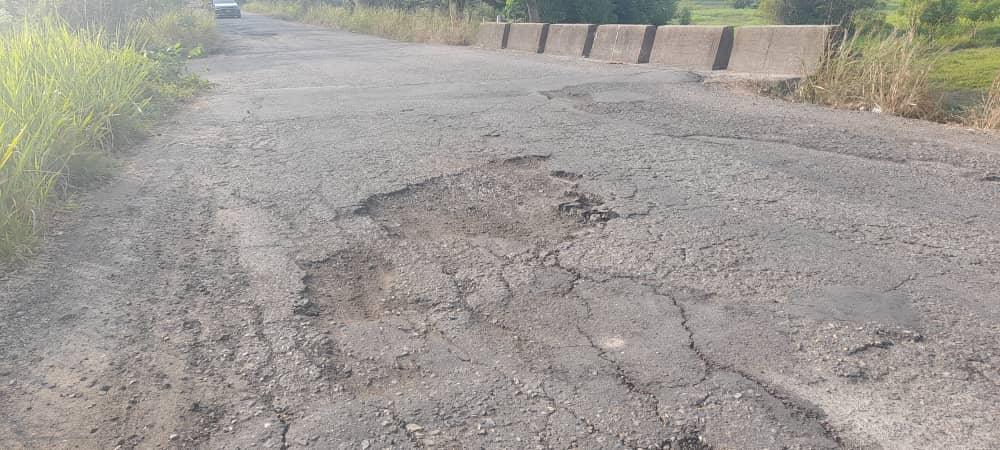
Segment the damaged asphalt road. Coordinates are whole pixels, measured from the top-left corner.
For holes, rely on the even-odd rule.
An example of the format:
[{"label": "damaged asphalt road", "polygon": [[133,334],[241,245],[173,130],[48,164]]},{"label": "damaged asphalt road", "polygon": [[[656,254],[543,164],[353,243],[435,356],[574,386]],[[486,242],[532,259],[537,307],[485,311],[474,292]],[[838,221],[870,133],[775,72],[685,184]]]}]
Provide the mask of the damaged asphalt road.
[{"label": "damaged asphalt road", "polygon": [[867,113],[836,111],[728,92],[681,71],[453,47],[408,44],[254,17],[222,23],[227,51],[198,62],[197,69],[218,85],[138,148],[119,178],[84,199],[49,236],[43,254],[27,268],[3,275],[0,297],[0,448],[929,448],[1000,448],[1000,276],[1000,147],[997,136]]}]

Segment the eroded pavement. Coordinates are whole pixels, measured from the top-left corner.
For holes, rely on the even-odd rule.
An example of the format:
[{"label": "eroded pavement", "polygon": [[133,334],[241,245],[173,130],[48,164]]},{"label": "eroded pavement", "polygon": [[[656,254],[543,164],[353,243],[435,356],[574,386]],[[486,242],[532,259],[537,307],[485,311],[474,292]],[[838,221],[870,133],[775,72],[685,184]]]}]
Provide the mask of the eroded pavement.
[{"label": "eroded pavement", "polygon": [[684,72],[473,49],[405,44],[249,16],[244,21],[222,21],[227,50],[196,65],[217,87],[177,116],[131,156],[120,177],[89,196],[54,229],[41,256],[27,267],[4,275],[0,304],[0,444],[9,448],[1000,448],[999,210],[1000,146],[997,136],[866,113],[835,111],[726,92]]}]

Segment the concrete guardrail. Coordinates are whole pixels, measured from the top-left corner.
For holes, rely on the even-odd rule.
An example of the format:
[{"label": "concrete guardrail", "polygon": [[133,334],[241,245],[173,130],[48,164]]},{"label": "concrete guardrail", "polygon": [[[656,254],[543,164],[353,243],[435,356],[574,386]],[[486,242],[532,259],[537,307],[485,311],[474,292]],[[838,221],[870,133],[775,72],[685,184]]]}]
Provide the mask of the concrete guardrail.
[{"label": "concrete guardrail", "polygon": [[480,24],[477,35],[476,42],[477,46],[484,48],[497,49],[501,49],[506,48],[507,44],[510,27],[510,23],[495,23],[488,22]]},{"label": "concrete guardrail", "polygon": [[588,57],[594,41],[597,25],[587,24],[549,24],[545,45],[544,43],[544,53],[567,56]]},{"label": "concrete guardrail", "polygon": [[593,44],[589,58],[622,63],[648,63],[656,29],[653,25],[598,25]]},{"label": "concrete guardrail", "polygon": [[545,23],[512,23],[508,35],[507,48],[510,49],[536,53],[541,53],[544,49],[546,43],[549,24]]},{"label": "concrete guardrail", "polygon": [[739,27],[735,29],[733,48],[727,70],[734,72],[800,76],[814,73],[821,63],[837,31],[837,26],[815,25],[801,25],[799,26],[755,26]]},{"label": "concrete guardrail", "polygon": [[649,60],[649,63],[693,70],[719,70],[727,67],[733,46],[733,26],[702,26],[680,25],[666,25],[657,28]]},{"label": "concrete guardrail", "polygon": [[750,26],[733,28],[729,26],[688,26],[616,25],[521,23],[482,23],[475,41],[479,47],[497,49],[504,48],[528,52],[583,57],[599,60],[632,64],[651,63],[693,70],[727,70],[733,72],[790,76],[810,75],[818,68],[838,33],[838,27],[822,25],[780,26]]}]

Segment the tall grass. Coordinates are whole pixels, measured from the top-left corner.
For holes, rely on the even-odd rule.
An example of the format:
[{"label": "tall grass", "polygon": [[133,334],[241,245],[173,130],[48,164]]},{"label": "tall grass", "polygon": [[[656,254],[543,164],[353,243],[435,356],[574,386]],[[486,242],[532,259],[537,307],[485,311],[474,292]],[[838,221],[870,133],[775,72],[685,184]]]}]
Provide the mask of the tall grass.
[{"label": "tall grass", "polygon": [[186,72],[186,63],[190,59],[215,50],[221,38],[215,27],[214,14],[206,9],[191,9],[185,8],[170,11],[132,23],[129,27],[128,35],[132,37],[135,46],[145,55],[156,62],[153,75],[155,82],[149,84],[150,89],[147,93],[152,102],[147,112],[157,114],[170,109],[181,101],[189,100],[207,87],[207,83],[197,75]]},{"label": "tall grass", "polygon": [[7,143],[0,176],[0,258],[7,259],[24,253],[38,233],[53,189],[63,189],[107,172],[110,165],[105,156],[117,133],[129,133],[134,127],[141,112],[144,83],[154,64],[130,47],[110,43],[106,36],[78,32],[50,21],[28,24],[5,34],[0,41],[0,101],[0,142]]},{"label": "tall grass", "polygon": [[212,13],[206,9],[193,9],[185,8],[167,11],[152,17],[132,22],[130,35],[134,36],[139,40],[138,45],[145,49],[163,49],[178,46],[189,51],[211,50],[215,48],[220,38],[215,26],[215,19]]},{"label": "tall grass", "polygon": [[990,90],[984,97],[982,104],[971,111],[968,118],[967,122],[974,127],[986,129],[996,129],[1000,130],[1000,74],[998,74]]},{"label": "tall grass", "polygon": [[401,41],[435,43],[454,45],[469,45],[474,41],[480,21],[466,17],[453,17],[445,11],[430,9],[411,11],[389,8],[367,8],[359,7],[351,9],[322,4],[306,6],[291,2],[259,0],[244,6],[245,10],[310,24],[348,30],[354,32],[379,36]]},{"label": "tall grass", "polygon": [[[206,14],[191,11],[134,22],[131,32],[105,33],[90,27],[76,28],[59,19],[24,20],[0,31],[0,196],[0,263],[19,259],[31,253],[51,211],[65,195],[113,173],[116,165],[112,154],[116,145],[142,134],[151,120],[150,110],[163,111],[163,105],[203,87],[203,81],[184,72],[183,64],[191,53],[174,36],[191,36],[181,30],[214,30],[214,23],[203,22],[174,27],[184,16],[203,21]],[[186,45],[193,45],[205,36],[195,36]]]},{"label": "tall grass", "polygon": [[912,40],[900,34],[877,37],[864,37],[860,33],[843,42],[828,54],[821,67],[814,75],[805,77],[794,94],[799,100],[846,108],[872,110],[902,116],[935,120],[940,118],[940,110],[931,79],[931,75],[935,62],[942,53],[927,42],[920,40]]}]

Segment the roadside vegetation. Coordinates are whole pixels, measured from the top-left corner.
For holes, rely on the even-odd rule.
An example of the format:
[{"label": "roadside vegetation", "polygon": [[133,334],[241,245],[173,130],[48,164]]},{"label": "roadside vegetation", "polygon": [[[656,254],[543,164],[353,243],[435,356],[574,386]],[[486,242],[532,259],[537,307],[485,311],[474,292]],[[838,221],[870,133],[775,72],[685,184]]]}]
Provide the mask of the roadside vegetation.
[{"label": "roadside vegetation", "polygon": [[861,34],[857,34],[842,43],[838,51],[830,54],[821,70],[814,75],[802,80],[794,94],[798,100],[847,108],[880,112],[909,117],[933,120],[940,119],[938,105],[931,79],[933,55],[936,51],[924,40],[915,40],[896,34],[874,39],[864,39]]},{"label": "roadside vegetation", "polygon": [[180,2],[117,2],[110,0],[92,2],[86,13],[76,10],[78,2],[5,2],[0,27],[0,197],[0,263],[16,261],[31,254],[51,215],[65,206],[74,193],[113,174],[116,170],[115,151],[141,137],[154,119],[205,87],[205,81],[185,71],[185,62],[215,42],[214,19],[207,10],[182,9]]},{"label": "roadside vegetation", "polygon": [[959,122],[983,128],[989,121],[975,119],[996,106],[989,90],[1000,73],[1000,0],[689,0],[693,24],[757,25],[762,24],[837,24],[846,32],[846,37],[829,56],[819,73],[804,79],[792,96],[797,100],[941,121]]},{"label": "roadside vegetation", "polygon": [[404,41],[467,45],[473,42],[480,23],[502,17],[508,20],[559,23],[615,23],[666,24],[677,18],[678,6],[677,0],[352,0],[253,0],[244,6],[244,10],[321,26],[332,27]]},{"label": "roadside vegetation", "polygon": [[303,3],[286,1],[255,1],[244,6],[244,10],[315,25],[343,29],[354,32],[374,35],[402,41],[436,43],[455,45],[469,45],[474,41],[481,18],[473,18],[467,15],[453,15],[445,10],[425,8],[408,10],[386,7],[365,7],[349,8],[326,4]]},{"label": "roadside vegetation", "polygon": [[[849,36],[835,47],[817,73],[804,79],[795,93],[796,99],[840,107],[861,109],[944,122],[956,122],[979,128],[998,129],[997,121],[984,120],[997,110],[996,80],[1000,75],[1000,42],[992,39],[994,29],[1000,28],[1000,23],[994,15],[986,24],[952,18],[945,22],[929,18],[911,18],[906,27],[898,27],[885,22],[850,23],[846,26]],[[1000,15],[1000,0],[996,11]]]}]

